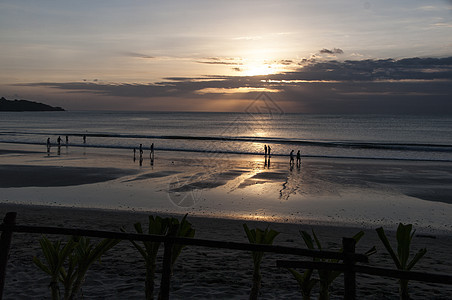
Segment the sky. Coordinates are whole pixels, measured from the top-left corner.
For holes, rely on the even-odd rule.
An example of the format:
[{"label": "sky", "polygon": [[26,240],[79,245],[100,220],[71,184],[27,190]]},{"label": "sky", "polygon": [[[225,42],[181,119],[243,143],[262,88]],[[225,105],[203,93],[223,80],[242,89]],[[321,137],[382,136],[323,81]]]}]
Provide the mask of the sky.
[{"label": "sky", "polygon": [[452,1],[381,0],[331,1],[195,1],[148,1],[98,0],[94,1],[0,0],[0,96],[10,99],[26,99],[74,110],[187,111],[244,111],[255,99],[264,95],[286,112],[313,113],[392,113],[401,114],[452,113]]}]

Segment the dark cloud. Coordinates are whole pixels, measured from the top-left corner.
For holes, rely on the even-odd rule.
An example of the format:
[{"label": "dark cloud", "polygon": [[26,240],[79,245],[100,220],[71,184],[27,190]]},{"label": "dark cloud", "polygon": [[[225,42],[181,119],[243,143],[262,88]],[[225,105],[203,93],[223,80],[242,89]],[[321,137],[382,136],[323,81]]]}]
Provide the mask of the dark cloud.
[{"label": "dark cloud", "polygon": [[342,54],[344,53],[342,49],[336,48],[335,48],[331,50],[325,48],[319,51],[320,54],[328,54],[333,55],[338,54]]},{"label": "dark cloud", "polygon": [[133,57],[141,58],[146,59],[154,59],[157,57],[153,56],[152,56],[140,53],[134,52],[123,52],[122,54],[126,56]]},{"label": "dark cloud", "polygon": [[295,61],[286,59],[284,60],[280,60],[278,63],[282,65],[291,65],[295,63],[293,62]]},{"label": "dark cloud", "polygon": [[[283,101],[287,110],[316,113],[435,113],[452,114],[452,57],[446,58],[418,58],[347,61],[322,61],[306,60],[302,68],[292,72],[261,76],[213,76],[191,77],[169,77],[160,82],[145,84],[106,84],[99,82],[45,83],[31,83],[24,86],[39,86],[63,90],[69,93],[85,93],[108,96],[145,98],[149,101],[168,97],[184,99],[206,99],[203,101],[214,101],[226,96],[222,92],[215,93],[215,89],[235,89],[243,87],[252,88],[266,88],[280,91],[277,97]],[[253,99],[253,94],[246,95],[240,94],[242,98]],[[209,94],[199,92],[208,88]],[[227,97],[233,97],[230,93]]]},{"label": "dark cloud", "polygon": [[234,58],[228,58],[214,57],[210,57],[205,59],[196,61],[198,63],[207,64],[226,65],[242,65],[242,63],[236,59]]}]

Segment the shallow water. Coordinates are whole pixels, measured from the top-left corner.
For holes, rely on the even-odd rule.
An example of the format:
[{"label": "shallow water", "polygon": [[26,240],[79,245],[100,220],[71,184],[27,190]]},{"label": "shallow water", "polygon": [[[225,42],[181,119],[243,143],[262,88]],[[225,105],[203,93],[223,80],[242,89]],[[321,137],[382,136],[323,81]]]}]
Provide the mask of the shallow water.
[{"label": "shallow water", "polygon": [[59,135],[64,142],[67,134],[71,145],[83,145],[82,134],[87,136],[86,146],[92,147],[127,148],[137,148],[141,143],[147,151],[153,142],[158,150],[196,151],[216,153],[257,154],[264,152],[264,145],[271,145],[273,155],[288,155],[291,150],[301,150],[302,156],[331,157],[353,157],[377,159],[396,159],[452,161],[452,117],[442,116],[338,115],[314,115],[278,113],[179,113],[121,112],[55,112],[11,113],[1,112],[0,117],[0,142],[44,144],[48,137],[54,145]]}]

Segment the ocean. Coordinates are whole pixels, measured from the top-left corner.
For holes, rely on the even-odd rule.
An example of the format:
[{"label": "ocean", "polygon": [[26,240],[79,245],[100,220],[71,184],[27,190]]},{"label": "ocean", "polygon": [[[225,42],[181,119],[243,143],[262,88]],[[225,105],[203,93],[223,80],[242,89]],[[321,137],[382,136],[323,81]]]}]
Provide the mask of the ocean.
[{"label": "ocean", "polygon": [[[163,150],[187,152],[207,152],[239,154],[259,154],[264,152],[264,145],[269,145],[273,156],[288,155],[291,150],[300,150],[303,157],[359,158],[393,160],[452,161],[452,117],[448,116],[357,115],[330,115],[251,113],[203,113],[181,112],[177,113],[157,112],[106,112],[77,111],[73,112],[42,112],[0,113],[0,142],[8,143],[45,144],[48,137],[55,144],[59,135],[64,141],[67,134],[70,145],[104,148],[136,148],[141,144],[148,149],[153,142],[156,150]],[[87,143],[83,144],[82,135],[87,136]]]}]

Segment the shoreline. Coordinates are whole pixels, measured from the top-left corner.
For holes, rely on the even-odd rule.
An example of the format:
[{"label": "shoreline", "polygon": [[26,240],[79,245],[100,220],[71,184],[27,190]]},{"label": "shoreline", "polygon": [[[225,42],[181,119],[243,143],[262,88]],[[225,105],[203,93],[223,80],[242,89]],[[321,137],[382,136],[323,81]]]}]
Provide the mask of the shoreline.
[{"label": "shoreline", "polygon": [[[302,154],[301,159],[314,159],[357,160],[363,160],[389,162],[393,161],[398,162],[445,163],[452,163],[452,160],[446,159],[434,159],[436,160],[426,159],[400,158],[391,157],[393,158],[381,157],[340,156],[324,155],[312,155]],[[204,155],[208,156],[211,155],[215,156],[219,154],[222,155],[231,155],[256,157],[254,156],[262,157],[263,153],[251,152],[235,152],[215,150],[210,151],[208,150],[183,149],[155,148],[155,151],[169,153],[176,152],[188,153],[196,155]],[[121,147],[117,146],[101,145],[79,144],[61,144],[60,148],[66,148],[70,147],[82,149],[90,148],[95,149],[131,151],[136,147],[123,146]],[[0,144],[10,144],[17,145],[34,146],[43,148],[47,143],[22,142],[12,141],[0,141]],[[272,153],[271,157],[288,159],[290,154],[282,154]],[[58,148],[58,144],[52,144],[51,148]],[[73,134],[70,136],[84,136],[81,134]],[[437,145],[441,147],[451,147],[448,145]],[[45,153],[45,151],[37,151],[34,153]],[[32,151],[23,151],[23,153],[32,153]],[[220,138],[213,141],[220,141],[223,139]],[[0,153],[1,154],[9,153],[5,150],[5,153]],[[249,143],[254,143],[254,141],[249,141]]]}]

